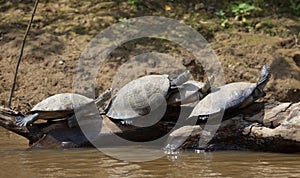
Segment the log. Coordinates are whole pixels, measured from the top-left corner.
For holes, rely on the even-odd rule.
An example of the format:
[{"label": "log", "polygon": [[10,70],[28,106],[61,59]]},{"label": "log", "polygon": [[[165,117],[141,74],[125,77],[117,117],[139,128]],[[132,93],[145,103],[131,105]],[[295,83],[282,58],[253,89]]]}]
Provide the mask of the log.
[{"label": "log", "polygon": [[[66,120],[53,121],[49,121],[46,123],[35,123],[25,127],[20,127],[15,123],[16,117],[25,117],[22,113],[6,108],[0,108],[0,126],[1,126],[11,131],[28,139],[30,147],[29,149],[41,149],[64,148],[92,147],[94,146],[86,137],[82,131],[80,127],[70,128],[67,124]],[[112,122],[109,118],[104,117],[102,120],[102,124],[101,133],[95,138],[95,142],[100,142],[102,147],[119,146],[123,146],[129,143],[125,142],[112,142],[116,137],[120,137],[124,140],[129,140],[136,143],[154,140],[161,137],[163,135],[167,134],[169,130],[173,127],[173,122],[168,121],[168,117],[165,117],[166,121],[158,123],[152,126],[143,128],[128,125],[124,125]],[[169,115],[169,117],[173,117],[173,115]],[[89,125],[92,127],[94,125]]]},{"label": "log", "polygon": [[[300,152],[300,103],[281,103],[276,106],[268,107],[261,109],[257,112],[259,106],[258,102],[238,112],[238,115],[234,116],[222,122],[216,133],[208,144],[200,146],[199,143],[200,137],[204,137],[211,134],[204,130],[204,125],[187,125],[180,128],[171,133],[165,147],[165,150],[170,151],[193,148],[202,151],[229,150],[249,150],[262,151],[287,153]],[[191,133],[187,139],[185,139],[186,133]]]},{"label": "log", "polygon": [[25,127],[20,127],[16,125],[15,120],[16,117],[24,117],[24,115],[22,113],[11,110],[12,109],[4,108],[0,107],[0,126],[1,126],[11,131],[24,137],[33,142],[34,142],[40,139],[41,137],[41,133],[39,130],[35,130],[35,127],[32,128],[32,130],[29,130]]},{"label": "log", "polygon": [[[281,103],[265,105],[264,103],[254,103],[246,108],[230,113],[226,113],[222,122],[215,134],[205,130],[206,123],[199,123],[196,125],[189,125],[183,122],[173,131],[169,133],[174,127],[177,120],[179,108],[168,109],[168,112],[163,120],[152,126],[143,128],[133,126],[123,125],[113,122],[107,118],[103,118],[101,133],[95,140],[101,141],[101,146],[106,147],[128,145],[128,142],[113,142],[116,136],[123,138],[123,140],[131,140],[130,144],[138,145],[143,142],[154,140],[163,136],[167,135],[163,145],[155,145],[163,148],[166,152],[172,152],[180,150],[195,149],[202,151],[233,150],[250,150],[291,153],[294,152],[300,152],[300,103]],[[0,108],[0,125],[5,128],[28,139],[30,144],[29,149],[35,149],[93,147],[94,145],[85,137],[80,128],[69,128],[66,123],[66,120],[55,121],[44,123],[38,123],[25,127],[19,127],[14,123],[17,116],[24,117],[21,113],[5,108]],[[207,144],[200,142],[207,138],[211,138]]]}]

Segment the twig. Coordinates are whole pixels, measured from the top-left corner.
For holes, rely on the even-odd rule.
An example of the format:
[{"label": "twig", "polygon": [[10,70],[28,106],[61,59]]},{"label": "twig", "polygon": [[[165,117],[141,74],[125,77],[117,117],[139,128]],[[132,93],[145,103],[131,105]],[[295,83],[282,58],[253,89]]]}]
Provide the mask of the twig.
[{"label": "twig", "polygon": [[298,39],[297,35],[294,34],[295,42],[295,47],[299,46],[298,45]]},{"label": "twig", "polygon": [[17,76],[18,71],[21,60],[23,53],[24,48],[26,40],[28,34],[34,17],[37,7],[39,0],[36,0],[35,3],[32,14],[31,18],[28,24],[27,29],[24,36],[22,45],[20,55],[16,66],[15,71],[12,87],[10,93],[9,99],[8,102],[8,106],[10,109],[11,103],[11,102],[13,95],[15,87]]}]

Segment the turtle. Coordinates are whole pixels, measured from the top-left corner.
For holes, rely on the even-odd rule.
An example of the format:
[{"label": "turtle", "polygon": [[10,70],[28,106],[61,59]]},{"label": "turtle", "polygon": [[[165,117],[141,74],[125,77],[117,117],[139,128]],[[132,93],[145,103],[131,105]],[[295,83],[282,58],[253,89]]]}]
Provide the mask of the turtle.
[{"label": "turtle", "polygon": [[130,82],[123,86],[116,94],[112,99],[110,103],[106,109],[106,115],[113,121],[121,121],[122,124],[132,124],[132,121],[136,120],[142,116],[148,115],[152,111],[156,110],[164,104],[171,93],[178,91],[179,86],[190,79],[190,75],[191,77],[190,71],[187,70],[182,73],[173,79],[169,79],[169,77],[167,74],[159,75],[149,75],[141,77]]},{"label": "turtle", "polygon": [[103,107],[105,101],[111,97],[112,90],[113,89],[109,88],[96,99],[95,100],[79,94],[73,93],[62,93],[51,96],[43,100],[33,107],[26,117],[16,117],[16,124],[19,126],[26,126],[33,123],[39,119],[50,120],[61,119],[69,116],[68,123],[69,127],[73,127],[77,124],[76,119],[74,112],[75,109],[79,108],[95,103],[99,107]]},{"label": "turtle", "polygon": [[205,120],[209,118],[209,116],[214,117],[218,115],[224,111],[231,111],[237,109],[243,108],[249,105],[259,98],[266,95],[263,90],[269,80],[271,75],[270,72],[270,68],[267,64],[262,67],[259,78],[257,83],[241,82],[231,83],[220,87],[216,87],[211,89],[211,93],[209,94],[196,105],[188,118],[189,119],[197,117],[197,121]]},{"label": "turtle", "polygon": [[213,84],[214,78],[215,77],[211,76],[205,82],[205,83],[194,80],[190,80],[182,84],[179,89],[179,92],[172,93],[169,97],[168,100],[168,105],[175,106],[186,104],[192,104],[202,99],[208,94],[209,94],[211,87],[212,82]]}]

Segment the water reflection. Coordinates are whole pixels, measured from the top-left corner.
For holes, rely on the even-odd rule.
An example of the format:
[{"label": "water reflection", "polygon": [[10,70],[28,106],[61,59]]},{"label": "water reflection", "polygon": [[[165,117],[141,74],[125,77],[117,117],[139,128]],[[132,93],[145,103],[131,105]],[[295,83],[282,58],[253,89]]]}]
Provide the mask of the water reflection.
[{"label": "water reflection", "polygon": [[[182,152],[178,154],[164,157],[156,160],[145,162],[134,163],[118,160],[105,155],[95,149],[83,149],[51,150],[25,151],[27,141],[19,137],[9,134],[0,127],[0,154],[1,158],[0,177],[66,177],[300,177],[300,154],[278,154],[250,152],[226,152],[204,153]],[[151,152],[151,150],[145,150],[145,152]]]}]

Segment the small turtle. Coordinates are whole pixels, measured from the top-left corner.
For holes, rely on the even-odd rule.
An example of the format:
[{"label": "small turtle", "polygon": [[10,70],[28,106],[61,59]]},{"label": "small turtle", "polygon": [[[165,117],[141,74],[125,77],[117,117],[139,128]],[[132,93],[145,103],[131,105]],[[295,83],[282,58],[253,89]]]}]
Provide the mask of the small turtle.
[{"label": "small turtle", "polygon": [[119,90],[115,96],[111,101],[106,110],[107,111],[106,115],[113,120],[118,120],[123,122],[120,123],[131,124],[132,120],[148,114],[158,108],[164,104],[166,100],[172,92],[178,91],[178,87],[189,79],[191,75],[189,71],[185,71],[174,79],[169,79],[168,75],[150,75],[139,78],[128,83]]},{"label": "small turtle", "polygon": [[270,76],[270,68],[268,65],[264,65],[262,68],[259,79],[257,83],[252,83],[242,82],[232,83],[216,88],[212,88],[210,93],[196,105],[189,117],[190,118],[194,118],[196,117],[201,120],[204,120],[208,118],[208,116],[216,115],[221,112],[245,107],[252,103],[259,98],[265,96],[265,92],[263,90],[265,86],[269,80]]},{"label": "small turtle", "polygon": [[205,83],[193,80],[190,80],[182,84],[179,89],[179,92],[172,93],[169,97],[168,100],[168,105],[175,106],[181,105],[184,104],[191,104],[195,102],[199,101],[204,98],[207,94],[209,94],[211,87],[212,82],[213,84],[214,78],[215,77],[211,77],[207,79]]},{"label": "small turtle", "polygon": [[74,114],[74,109],[83,107],[89,104],[96,103],[97,107],[102,107],[105,101],[111,97],[112,88],[110,88],[102,94],[95,100],[84,96],[79,94],[71,93],[67,93],[57,94],[47,98],[39,103],[33,107],[29,113],[30,115],[22,118],[20,117],[16,118],[16,124],[20,126],[26,126],[34,122],[39,119],[49,120],[53,120],[68,117],[68,125],[73,128],[76,124],[76,118]]}]

